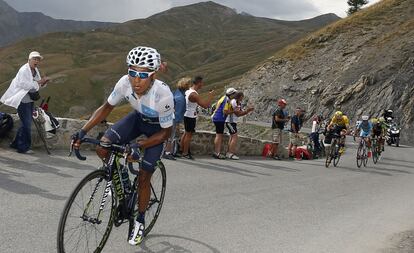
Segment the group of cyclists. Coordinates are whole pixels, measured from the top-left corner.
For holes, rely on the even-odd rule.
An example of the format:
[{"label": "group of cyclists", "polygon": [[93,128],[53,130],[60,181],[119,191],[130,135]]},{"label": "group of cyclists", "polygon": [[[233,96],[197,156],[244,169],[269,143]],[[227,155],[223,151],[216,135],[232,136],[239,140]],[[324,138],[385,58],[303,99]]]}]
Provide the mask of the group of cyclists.
[{"label": "group of cyclists", "polygon": [[368,149],[368,158],[372,156],[372,138],[378,140],[378,150],[377,150],[379,154],[384,151],[384,147],[387,130],[389,126],[388,122],[393,119],[392,110],[384,110],[383,116],[376,118],[375,117],[371,118],[367,115],[363,115],[360,120],[356,122],[354,129],[351,129],[349,118],[341,111],[335,111],[333,118],[329,122],[327,126],[327,131],[326,135],[328,136],[333,133],[335,133],[341,136],[339,147],[340,145],[339,153],[342,155],[345,151],[345,136],[352,133],[354,139],[358,137],[366,141]]}]

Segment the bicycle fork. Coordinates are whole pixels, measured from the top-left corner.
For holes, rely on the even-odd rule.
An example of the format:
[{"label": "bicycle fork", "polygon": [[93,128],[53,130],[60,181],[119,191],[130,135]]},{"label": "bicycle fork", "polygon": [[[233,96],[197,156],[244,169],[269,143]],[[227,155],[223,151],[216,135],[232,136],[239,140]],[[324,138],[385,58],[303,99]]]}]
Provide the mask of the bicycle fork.
[{"label": "bicycle fork", "polygon": [[81,217],[84,221],[86,221],[90,222],[94,224],[99,224],[101,223],[100,216],[105,206],[105,204],[111,190],[112,182],[113,181],[108,181],[105,187],[104,193],[101,202],[100,206],[99,211],[96,218],[92,218],[87,215],[89,211],[92,202],[99,187],[99,186],[103,179],[101,177],[96,184],[94,189],[92,193],[84,211]]}]

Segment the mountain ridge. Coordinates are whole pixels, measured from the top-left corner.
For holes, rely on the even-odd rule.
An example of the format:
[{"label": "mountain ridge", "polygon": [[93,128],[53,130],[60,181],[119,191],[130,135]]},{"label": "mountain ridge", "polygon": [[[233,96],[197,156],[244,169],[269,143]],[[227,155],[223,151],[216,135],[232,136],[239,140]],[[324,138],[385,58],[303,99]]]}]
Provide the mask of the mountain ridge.
[{"label": "mountain ridge", "polygon": [[85,21],[78,21],[62,19],[54,19],[40,12],[18,12],[3,0],[0,0],[0,47],[8,45],[22,39],[41,35],[49,32],[68,31],[76,31],[92,29],[113,25],[116,23],[107,22]]}]

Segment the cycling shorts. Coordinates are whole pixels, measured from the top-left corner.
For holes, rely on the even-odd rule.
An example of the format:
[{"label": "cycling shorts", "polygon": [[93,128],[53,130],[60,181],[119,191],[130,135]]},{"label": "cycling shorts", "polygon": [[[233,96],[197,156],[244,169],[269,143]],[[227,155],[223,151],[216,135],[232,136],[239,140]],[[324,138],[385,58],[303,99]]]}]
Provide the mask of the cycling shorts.
[{"label": "cycling shorts", "polygon": [[[125,144],[129,143],[138,137],[142,135],[149,137],[158,132],[162,130],[161,126],[158,124],[154,124],[151,118],[147,118],[140,113],[134,110],[125,117],[117,122],[110,128],[105,132],[104,136],[109,139],[111,143],[118,144]],[[142,164],[142,169],[150,173],[154,172],[157,161],[159,161],[163,151],[163,143],[159,144],[145,149]]]}]

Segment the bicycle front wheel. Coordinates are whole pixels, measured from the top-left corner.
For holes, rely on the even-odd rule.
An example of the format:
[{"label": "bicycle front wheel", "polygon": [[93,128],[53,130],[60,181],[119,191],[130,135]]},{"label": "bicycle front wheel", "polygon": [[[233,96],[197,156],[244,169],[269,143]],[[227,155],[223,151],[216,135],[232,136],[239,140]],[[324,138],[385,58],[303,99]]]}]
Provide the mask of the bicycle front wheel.
[{"label": "bicycle front wheel", "polygon": [[334,167],[337,167],[338,163],[339,163],[340,157],[341,156],[339,152],[339,145],[336,145],[334,150],[335,150],[334,156],[334,160],[333,163]]},{"label": "bicycle front wheel", "polygon": [[107,173],[103,170],[97,170],[87,175],[77,186],[71,195],[66,204],[60,219],[57,238],[57,247],[59,253],[68,252],[101,252],[110,234],[114,220],[116,201],[111,182],[107,181]]},{"label": "bicycle front wheel", "polygon": [[357,156],[356,160],[357,164],[357,167],[360,168],[363,162],[363,158],[364,160],[363,155],[364,157],[363,150],[363,146],[361,145],[359,145],[357,152]]},{"label": "bicycle front wheel", "polygon": [[325,164],[326,168],[328,168],[334,156],[334,149],[336,148],[333,146],[337,144],[333,143],[332,143],[329,149],[329,151],[327,155],[326,156]]}]

